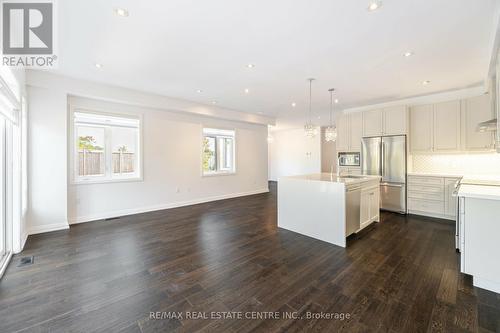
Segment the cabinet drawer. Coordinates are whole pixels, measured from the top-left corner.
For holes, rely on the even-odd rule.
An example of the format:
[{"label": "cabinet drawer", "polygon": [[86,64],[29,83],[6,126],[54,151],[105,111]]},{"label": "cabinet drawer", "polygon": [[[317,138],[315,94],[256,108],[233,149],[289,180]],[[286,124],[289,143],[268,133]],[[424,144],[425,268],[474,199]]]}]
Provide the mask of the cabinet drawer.
[{"label": "cabinet drawer", "polygon": [[443,215],[444,213],[444,202],[440,201],[431,201],[412,198],[409,198],[408,202],[409,208],[409,210],[414,211],[426,212],[430,213]]},{"label": "cabinet drawer", "polygon": [[361,168],[351,167],[353,168],[349,168],[348,174],[351,175],[361,175]]},{"label": "cabinet drawer", "polygon": [[437,201],[444,201],[444,194],[441,190],[441,192],[428,193],[422,192],[416,192],[412,190],[408,192],[408,197],[411,198],[428,200]]},{"label": "cabinet drawer", "polygon": [[443,194],[444,192],[444,187],[440,186],[434,186],[415,184],[409,184],[408,189],[410,191],[415,191],[420,192],[433,194],[434,193],[439,193]]},{"label": "cabinet drawer", "polygon": [[408,181],[410,184],[415,183],[413,184],[433,185],[444,185],[444,178],[440,177],[433,177],[415,176],[408,176]]}]

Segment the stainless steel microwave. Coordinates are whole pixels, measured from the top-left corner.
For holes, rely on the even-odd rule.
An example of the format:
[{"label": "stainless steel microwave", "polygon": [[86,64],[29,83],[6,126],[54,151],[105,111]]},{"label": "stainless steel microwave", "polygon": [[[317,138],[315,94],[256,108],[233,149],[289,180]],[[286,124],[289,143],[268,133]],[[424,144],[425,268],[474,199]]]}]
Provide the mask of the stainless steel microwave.
[{"label": "stainless steel microwave", "polygon": [[338,153],[339,166],[346,166],[359,167],[360,165],[360,153],[358,152],[342,152]]}]

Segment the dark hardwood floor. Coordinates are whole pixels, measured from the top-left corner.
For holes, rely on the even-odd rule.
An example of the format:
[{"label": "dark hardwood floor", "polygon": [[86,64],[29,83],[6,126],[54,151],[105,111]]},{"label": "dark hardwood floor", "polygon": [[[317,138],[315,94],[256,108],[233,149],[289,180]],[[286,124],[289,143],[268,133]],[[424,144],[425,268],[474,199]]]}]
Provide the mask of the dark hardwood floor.
[{"label": "dark hardwood floor", "polygon": [[[500,332],[500,295],[471,287],[471,278],[458,273],[459,256],[454,250],[454,225],[435,220],[384,213],[381,222],[349,240],[347,250],[278,228],[276,220],[276,184],[271,184],[271,193],[125,217],[120,219],[75,225],[70,230],[30,236],[22,254],[15,256],[0,284],[0,332],[155,332],[184,331],[225,332],[272,331],[295,332],[348,332],[369,331],[392,332]],[[300,318],[310,313],[318,314],[322,312],[350,315],[348,319]],[[263,312],[279,312],[279,319],[253,319],[246,316],[263,316]],[[243,319],[217,319],[224,311],[243,314]],[[18,267],[21,256],[35,256],[34,265]],[[150,318],[150,312],[159,312],[160,319]],[[284,318],[284,314],[297,315],[298,319]]]}]

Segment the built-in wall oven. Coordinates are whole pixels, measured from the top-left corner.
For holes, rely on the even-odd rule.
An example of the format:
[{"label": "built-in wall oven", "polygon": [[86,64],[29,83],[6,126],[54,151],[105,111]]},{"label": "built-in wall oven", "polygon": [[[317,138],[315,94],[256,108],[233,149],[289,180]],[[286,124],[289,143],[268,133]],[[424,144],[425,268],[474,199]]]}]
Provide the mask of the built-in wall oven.
[{"label": "built-in wall oven", "polygon": [[339,152],[338,155],[339,166],[344,167],[359,167],[360,165],[360,153],[358,152]]}]

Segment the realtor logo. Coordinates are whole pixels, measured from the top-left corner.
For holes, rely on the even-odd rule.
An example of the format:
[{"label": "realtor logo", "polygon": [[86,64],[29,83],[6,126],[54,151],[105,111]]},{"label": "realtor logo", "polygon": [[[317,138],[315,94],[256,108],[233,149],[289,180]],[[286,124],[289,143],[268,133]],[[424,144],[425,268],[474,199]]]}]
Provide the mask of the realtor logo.
[{"label": "realtor logo", "polygon": [[57,57],[54,53],[54,1],[32,2],[23,2],[12,0],[3,0],[1,8],[2,10],[2,47],[3,55],[2,64],[7,66],[36,67],[45,67],[53,68]]}]

